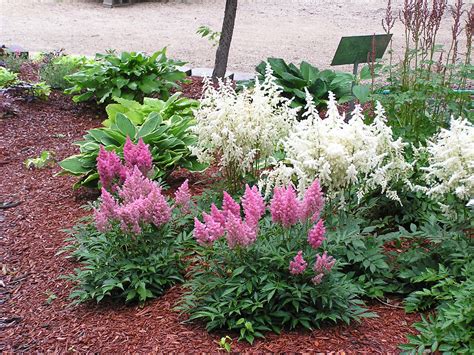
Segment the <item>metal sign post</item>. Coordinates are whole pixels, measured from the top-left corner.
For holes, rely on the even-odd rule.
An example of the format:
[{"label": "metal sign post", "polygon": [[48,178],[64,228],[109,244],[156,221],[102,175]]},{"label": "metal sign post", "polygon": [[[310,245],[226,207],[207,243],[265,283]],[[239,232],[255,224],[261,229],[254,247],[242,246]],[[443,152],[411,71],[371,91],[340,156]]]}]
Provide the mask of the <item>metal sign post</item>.
[{"label": "metal sign post", "polygon": [[[353,68],[354,80],[352,84],[352,88],[354,87],[358,71],[359,64],[364,63],[368,63],[369,58],[374,57],[375,54],[375,59],[379,59],[383,57],[387,47],[391,40],[393,34],[375,34],[372,35],[342,37],[339,44],[331,64],[331,66],[344,65],[352,64]],[[354,108],[354,101],[351,102],[351,113]]]}]

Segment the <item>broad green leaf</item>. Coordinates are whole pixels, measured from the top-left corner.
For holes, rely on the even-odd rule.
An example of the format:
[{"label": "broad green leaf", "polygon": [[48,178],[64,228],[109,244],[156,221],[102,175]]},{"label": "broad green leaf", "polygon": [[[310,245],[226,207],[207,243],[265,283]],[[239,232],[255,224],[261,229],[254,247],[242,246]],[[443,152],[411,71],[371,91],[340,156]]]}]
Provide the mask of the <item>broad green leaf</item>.
[{"label": "broad green leaf", "polygon": [[355,85],[352,90],[355,97],[358,99],[361,104],[363,104],[368,101],[370,94],[370,89],[368,85]]},{"label": "broad green leaf", "polygon": [[122,113],[117,113],[116,118],[116,124],[120,132],[124,135],[129,137],[133,140],[136,136],[136,128],[130,120]]},{"label": "broad green leaf", "polygon": [[83,167],[82,163],[80,159],[82,155],[74,155],[72,156],[67,158],[58,163],[61,168],[71,174],[76,175],[80,175],[88,173],[90,170]]}]

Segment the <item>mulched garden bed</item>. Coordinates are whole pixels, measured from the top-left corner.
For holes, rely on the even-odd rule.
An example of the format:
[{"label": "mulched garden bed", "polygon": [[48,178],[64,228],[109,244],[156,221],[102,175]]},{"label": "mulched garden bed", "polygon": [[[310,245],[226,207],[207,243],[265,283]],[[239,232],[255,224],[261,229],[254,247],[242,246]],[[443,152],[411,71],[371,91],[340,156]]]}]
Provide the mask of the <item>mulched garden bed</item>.
[{"label": "mulched garden bed", "polygon": [[[57,161],[77,151],[71,143],[81,138],[86,129],[98,126],[105,117],[89,106],[73,104],[69,98],[59,93],[54,93],[48,102],[14,102],[16,115],[0,120],[0,202],[22,202],[18,206],[0,211],[0,252],[1,262],[0,303],[2,310],[0,317],[0,351],[32,352],[67,351],[120,353],[129,352],[216,352],[219,348],[217,341],[226,333],[208,334],[201,325],[182,323],[187,319],[172,310],[183,291],[181,287],[173,287],[163,297],[147,303],[144,307],[109,304],[71,306],[68,297],[73,285],[60,277],[71,272],[78,264],[56,253],[66,244],[64,240],[67,236],[62,230],[73,226],[79,218],[88,214],[80,207],[96,195],[84,190],[72,191],[73,177],[53,175],[59,171],[58,167],[40,170],[27,170],[23,163],[27,158],[36,157],[44,150],[54,151]],[[270,333],[265,340],[256,341],[254,345],[235,342],[235,333],[232,351],[273,352],[357,352],[378,353],[397,352],[397,345],[405,341],[405,334],[415,332],[410,326],[420,318],[415,314],[408,315],[400,308],[375,302],[369,308],[380,316],[347,326],[343,325],[310,332],[285,332],[279,336]],[[184,88],[184,92],[199,96],[199,81],[193,79],[192,88]],[[182,174],[174,174],[175,179],[182,179]]]}]

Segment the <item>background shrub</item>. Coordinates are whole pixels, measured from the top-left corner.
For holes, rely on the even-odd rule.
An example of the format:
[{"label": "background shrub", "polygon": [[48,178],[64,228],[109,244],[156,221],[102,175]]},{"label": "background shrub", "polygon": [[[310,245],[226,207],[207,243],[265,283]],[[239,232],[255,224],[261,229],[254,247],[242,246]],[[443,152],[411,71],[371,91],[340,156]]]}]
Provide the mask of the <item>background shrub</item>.
[{"label": "background shrub", "polygon": [[103,54],[97,54],[94,62],[86,64],[78,73],[67,76],[66,80],[73,86],[65,91],[73,96],[75,103],[94,99],[98,103],[110,103],[114,97],[118,97],[133,100],[142,101],[144,96],[156,93],[165,101],[169,96],[170,88],[179,88],[176,82],[184,79],[187,75],[176,68],[186,63],[166,58],[166,48],[149,56],[143,53],[123,52],[120,56],[113,53]]},{"label": "background shrub", "polygon": [[51,88],[56,89],[64,90],[70,87],[72,85],[66,80],[66,76],[71,75],[81,70],[84,65],[92,61],[80,56],[58,55],[49,55],[44,58],[40,66],[39,73],[40,79],[50,86]]}]

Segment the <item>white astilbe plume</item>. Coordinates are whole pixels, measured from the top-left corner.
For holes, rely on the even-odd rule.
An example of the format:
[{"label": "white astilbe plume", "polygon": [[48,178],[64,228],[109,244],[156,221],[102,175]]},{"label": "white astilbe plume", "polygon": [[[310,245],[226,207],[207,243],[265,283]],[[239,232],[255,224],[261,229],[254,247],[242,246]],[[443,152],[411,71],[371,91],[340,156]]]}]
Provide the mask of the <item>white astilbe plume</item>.
[{"label": "white astilbe plume", "polygon": [[208,82],[200,107],[195,113],[196,119],[196,125],[192,128],[198,139],[196,145],[191,148],[200,161],[210,163],[216,160],[224,171],[231,171],[240,176],[253,170],[256,159],[268,159],[277,149],[280,141],[287,136],[290,129],[296,120],[298,110],[290,107],[291,101],[280,96],[281,89],[276,83],[272,73],[270,65],[267,65],[267,71],[264,81],[260,83],[257,78],[254,89],[245,88],[237,94],[230,83],[219,82],[219,87],[215,88]]},{"label": "white astilbe plume", "polygon": [[[297,123],[283,142],[286,156],[286,160],[282,162],[272,171],[266,173],[260,184],[266,191],[270,191],[273,186],[283,185],[296,179],[298,190],[302,193],[316,177],[327,190],[329,197],[334,197],[339,193],[355,185],[359,199],[368,193],[379,188],[389,198],[399,201],[397,193],[391,187],[398,182],[405,182],[411,171],[411,165],[405,161],[403,153],[405,144],[399,139],[394,141],[391,129],[386,124],[386,120],[382,106],[377,102],[376,115],[373,123],[369,125],[364,123],[364,117],[361,107],[357,105],[348,123],[344,122],[344,115],[340,115],[334,95],[330,92],[328,106],[327,117],[322,119],[311,109],[311,105],[307,104],[306,120]],[[307,101],[313,100],[309,94]]]},{"label": "white astilbe plume", "polygon": [[428,142],[427,150],[429,167],[421,168],[426,172],[425,179],[427,186],[420,188],[432,197],[439,197],[451,193],[455,194],[458,198],[464,201],[468,201],[474,198],[474,125],[465,119],[459,118],[457,119],[451,118],[450,129],[442,129],[432,140]]}]

